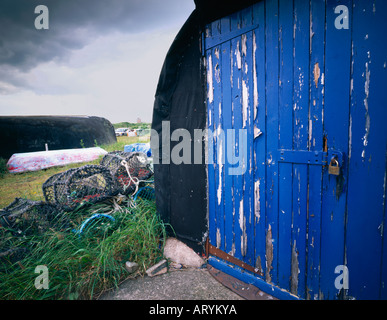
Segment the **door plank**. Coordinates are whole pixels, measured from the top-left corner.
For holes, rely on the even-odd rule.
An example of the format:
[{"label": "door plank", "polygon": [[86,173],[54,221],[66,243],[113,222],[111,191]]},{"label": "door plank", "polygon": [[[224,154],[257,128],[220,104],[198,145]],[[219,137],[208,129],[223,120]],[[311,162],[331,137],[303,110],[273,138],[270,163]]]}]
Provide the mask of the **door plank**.
[{"label": "door plank", "polygon": [[[279,119],[280,136],[279,134],[280,149],[284,149],[293,150],[293,92],[294,88],[293,79],[293,66],[294,62],[293,55],[294,42],[293,37],[293,30],[294,26],[293,15],[288,13],[293,11],[293,1],[285,0],[281,0],[279,4],[280,58]],[[291,263],[292,246],[291,241],[292,207],[292,187],[293,167],[292,163],[279,163],[279,232],[278,247],[280,263],[278,267],[279,277],[279,286],[290,291]]]}]

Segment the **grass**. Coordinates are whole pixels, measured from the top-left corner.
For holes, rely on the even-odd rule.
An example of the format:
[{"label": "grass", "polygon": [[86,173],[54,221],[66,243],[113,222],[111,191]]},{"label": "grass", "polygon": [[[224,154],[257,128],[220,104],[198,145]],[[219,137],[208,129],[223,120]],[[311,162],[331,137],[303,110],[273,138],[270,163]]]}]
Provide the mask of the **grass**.
[{"label": "grass", "polygon": [[119,122],[121,123],[117,123],[113,124],[113,125],[115,129],[124,127],[125,128],[137,129],[138,128],[150,128],[151,126],[151,124],[149,123],[137,123],[123,122]]},{"label": "grass", "polygon": [[[0,227],[0,253],[10,247],[16,254],[0,258],[0,299],[94,299],[107,290],[116,287],[127,278],[144,274],[146,269],[162,258],[163,240],[165,236],[165,227],[157,214],[154,201],[139,199],[135,207],[130,196],[122,198],[114,198],[89,206],[85,206],[71,212],[58,212],[55,218],[50,224],[50,228],[40,233],[19,233],[15,230]],[[44,200],[41,187],[44,181],[54,174],[75,167],[86,165],[81,163],[34,172],[15,174],[6,173],[0,181],[0,199],[2,207],[7,206],[16,196],[33,200]],[[114,218],[114,222],[101,223],[82,235],[76,232],[84,220],[96,213],[108,214]],[[36,266],[46,266],[48,271],[49,288],[37,290],[34,284],[38,275],[35,271]],[[102,146],[106,151],[122,150],[126,144],[138,142],[138,137],[118,137],[116,145]],[[139,263],[139,269],[135,275],[129,275],[125,268],[125,261],[133,261]],[[19,259],[13,258],[20,254]],[[92,163],[99,163],[98,159]]]},{"label": "grass", "polygon": [[[91,299],[96,298],[106,290],[116,287],[124,280],[135,275],[129,275],[125,268],[125,261],[135,261],[140,265],[137,274],[142,275],[148,267],[159,261],[162,257],[163,240],[165,236],[165,229],[163,224],[155,213],[155,205],[153,201],[141,200],[135,208],[130,208],[130,198],[119,207],[112,202],[103,202],[74,212],[59,215],[58,219],[48,231],[43,234],[14,238],[12,245],[17,249],[27,248],[29,252],[25,257],[17,262],[3,259],[0,264],[0,299],[20,300],[25,299]],[[69,221],[76,225],[97,210],[99,213],[108,212],[116,219],[108,228],[101,229],[99,234],[86,234],[81,236],[73,231],[72,227],[63,228],[64,220]],[[35,271],[36,266],[46,266],[49,272],[49,289],[36,290],[35,280],[38,275]]]}]

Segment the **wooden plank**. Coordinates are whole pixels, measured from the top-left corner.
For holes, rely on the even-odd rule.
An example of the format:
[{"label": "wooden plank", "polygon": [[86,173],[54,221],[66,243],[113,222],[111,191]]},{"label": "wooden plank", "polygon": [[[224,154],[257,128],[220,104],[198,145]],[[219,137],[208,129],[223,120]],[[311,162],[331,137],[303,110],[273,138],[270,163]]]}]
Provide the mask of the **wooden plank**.
[{"label": "wooden plank", "polygon": [[[309,131],[308,142],[310,151],[323,151],[323,119],[322,119],[324,99],[324,51],[325,29],[325,0],[311,0],[311,13],[310,46],[311,50],[310,55],[310,111],[308,131]],[[322,186],[322,166],[315,166],[309,165],[309,170],[308,217],[307,262],[306,299],[318,300],[319,294],[320,244]]]},{"label": "wooden plank", "polygon": [[266,106],[267,110],[266,135],[267,150],[266,159],[266,190],[267,196],[266,201],[267,205],[266,210],[266,231],[266,264],[267,268],[266,273],[266,282],[278,284],[278,242],[276,241],[278,238],[278,165],[273,156],[273,152],[278,149],[279,134],[278,129],[278,94],[279,72],[278,11],[278,1],[268,0],[266,3],[266,80]]},{"label": "wooden plank", "polygon": [[302,298],[305,298],[306,263],[306,231],[307,225],[306,221],[307,209],[307,198],[308,194],[307,183],[307,165],[297,165],[293,165],[293,181],[292,186],[293,190],[292,203],[293,216],[292,223],[292,237],[291,276],[291,293],[295,294]]},{"label": "wooden plank", "polygon": [[[253,25],[253,8],[252,6],[248,6],[240,11],[241,19],[241,24],[240,28],[243,30],[243,29],[252,25]],[[243,34],[249,33],[251,30],[249,31],[243,31]]]},{"label": "wooden plank", "polygon": [[[212,49],[213,69],[214,102],[214,133],[216,137],[215,140],[215,162],[216,160],[215,172],[216,212],[216,246],[223,250],[225,246],[224,241],[224,182],[225,136],[223,129],[223,114],[222,85],[221,81],[222,65],[220,52],[221,48],[219,46]],[[216,30],[218,29],[213,27],[212,31]]]},{"label": "wooden plank", "polygon": [[[225,157],[226,161],[224,165],[224,179],[225,207],[224,211],[225,215],[225,236],[224,238],[225,244],[224,248],[225,252],[232,252],[233,240],[235,242],[233,230],[233,205],[234,205],[232,196],[233,188],[233,176],[229,174],[229,170],[232,165],[230,165],[229,154],[233,154],[234,144],[232,143],[228,144],[229,138],[227,130],[232,128],[232,104],[230,80],[231,72],[231,45],[229,41],[221,45],[221,52],[222,68],[221,72],[222,92],[223,129],[226,134],[225,153]],[[230,31],[230,21],[229,17],[221,19],[221,29],[222,33],[226,33]]]},{"label": "wooden plank", "polygon": [[[216,245],[216,209],[215,205],[216,201],[215,196],[215,163],[214,158],[215,150],[215,141],[210,134],[208,139],[212,139],[212,143],[208,143],[208,148],[212,149],[207,151],[209,156],[208,163],[208,186],[209,226],[209,239],[212,244]],[[213,90],[213,76],[212,51],[208,50],[206,53],[207,75],[207,112],[208,114],[207,119],[207,123],[208,129],[212,132],[214,132],[214,113]]]},{"label": "wooden plank", "polygon": [[[246,170],[244,174],[244,222],[243,220],[246,237],[243,244],[245,256],[245,260],[249,265],[254,265],[254,234],[253,211],[253,178],[253,168],[252,164],[253,158],[253,117],[254,113],[253,106],[253,83],[252,79],[253,61],[253,45],[252,32],[249,32],[242,35],[241,39],[242,43],[242,108],[243,112],[242,116],[243,120],[244,128],[247,132],[247,145],[244,152],[246,156],[245,162]],[[241,11],[242,28],[243,28],[252,24],[252,7],[249,7]]]},{"label": "wooden plank", "polygon": [[262,276],[262,275],[257,268],[255,268],[249,264],[246,263],[230,255],[210,244],[208,246],[208,251],[209,255],[219,258],[223,259],[223,260],[233,264],[242,268],[257,275]]},{"label": "wooden plank", "polygon": [[[206,44],[205,48],[206,50],[218,45],[229,41],[234,38],[239,36],[241,34],[241,30],[232,30],[234,31],[224,34],[219,34],[217,37],[209,38],[207,42],[206,40]],[[246,33],[250,32],[256,28],[256,26],[252,25],[243,28],[242,33]]]},{"label": "wooden plank", "polygon": [[[211,35],[206,41],[208,42],[217,37],[221,34],[221,20],[217,20],[210,23],[211,27]],[[220,44],[216,45],[219,46],[219,45]]]},{"label": "wooden plank", "polygon": [[[279,118],[280,130],[279,142],[281,149],[287,149],[291,150],[293,146],[293,62],[293,1],[285,0],[280,0],[279,4],[280,56]],[[293,167],[291,163],[281,163],[279,166],[279,235],[278,244],[279,258],[280,262],[278,267],[279,277],[279,286],[284,289],[290,291],[291,265],[291,234],[292,212],[292,169]]]},{"label": "wooden plank", "polygon": [[[251,80],[252,68],[252,32],[241,34],[241,85],[240,90],[242,106],[242,125],[247,134],[247,145],[243,146],[243,159],[244,169],[242,193],[243,191],[243,212],[240,210],[239,222],[242,235],[240,239],[241,252],[245,262],[253,266],[254,248],[254,232],[252,220],[252,187],[251,182],[252,168],[251,164],[253,143],[252,116],[253,113],[251,101],[253,85]],[[252,24],[252,7],[248,7],[240,11],[241,21],[241,31]]]},{"label": "wooden plank", "polygon": [[385,233],[384,229],[385,213],[385,184],[387,133],[386,125],[387,113],[387,101],[385,87],[387,80],[386,64],[387,60],[387,44],[379,38],[387,26],[385,16],[387,5],[385,1],[357,1],[353,9],[353,36],[352,79],[353,87],[351,93],[351,155],[349,167],[348,202],[348,211],[346,239],[346,249],[349,274],[349,289],[348,294],[358,299],[379,299],[386,284],[382,282],[381,275],[384,270],[384,281],[385,279],[386,260],[382,260],[382,252],[387,248],[383,244]]},{"label": "wooden plank", "polygon": [[[222,250],[224,250],[225,245],[224,240],[225,235],[224,226],[224,174],[225,136],[223,130],[223,117],[222,80],[221,82],[222,73],[221,46],[219,45],[212,48],[213,69],[212,73],[213,75],[214,97],[214,122],[215,150],[215,192],[216,201],[215,205],[216,211],[216,246]],[[216,37],[221,34],[221,21],[217,20],[211,23],[212,27],[212,38]]]},{"label": "wooden plank", "polygon": [[[250,263],[250,265],[254,265],[254,215],[253,206],[254,196],[253,192],[254,180],[253,154],[254,140],[254,133],[253,126],[254,120],[253,97],[253,91],[254,87],[252,78],[253,64],[253,45],[252,32],[245,35],[246,41],[246,55],[242,55],[244,66],[244,70],[242,80],[242,99],[247,98],[247,106],[248,106],[246,123],[247,137],[247,148],[246,153],[247,157],[246,162],[246,170],[244,175],[245,181],[244,189],[245,191],[245,199],[249,201],[245,201],[246,231],[247,238],[246,241],[246,262]],[[247,97],[243,94],[244,87],[246,85]]]},{"label": "wooden plank", "polygon": [[[220,19],[220,24],[221,34],[224,35],[230,34],[231,30],[231,21],[229,16],[227,16]],[[220,44],[219,42],[218,44]]]},{"label": "wooden plank", "polygon": [[[231,86],[231,92],[233,116],[233,126],[235,133],[236,141],[239,141],[239,129],[242,129],[242,109],[240,89],[241,87],[241,74],[242,70],[241,65],[241,37],[238,37],[231,40],[231,61],[232,65],[231,78],[232,79]],[[233,221],[234,229],[234,241],[231,254],[242,261],[240,241],[242,233],[239,222],[240,218],[240,211],[243,210],[243,196],[242,194],[243,180],[241,175],[233,175],[233,194],[234,204],[233,211],[234,223]],[[237,29],[240,22],[240,16],[235,14],[231,16],[231,30]],[[235,147],[235,153],[236,157],[239,157],[241,152],[240,146],[236,144]]]},{"label": "wooden plank", "polygon": [[[309,35],[310,26],[309,22],[310,16],[309,4],[301,0],[294,0],[294,93],[293,134],[294,144],[293,146],[295,150],[308,150],[309,102],[309,37],[304,35]],[[292,231],[291,292],[305,299],[306,282],[306,232],[307,228],[308,166],[299,164],[293,164],[293,212]]]},{"label": "wooden plank", "polygon": [[383,229],[381,230],[381,234],[383,238],[383,250],[381,262],[381,282],[380,299],[385,300],[387,300],[387,289],[385,284],[387,283],[387,248],[387,237],[386,226],[385,228],[387,221],[387,202],[386,200],[387,196],[387,192],[386,188],[387,184],[387,165],[386,163],[386,168],[384,176],[384,218],[382,223]]},{"label": "wooden plank", "polygon": [[266,182],[265,172],[266,146],[265,142],[266,132],[266,107],[265,84],[266,80],[265,73],[265,2],[263,1],[254,5],[253,10],[253,24],[258,25],[258,29],[253,31],[253,71],[254,91],[253,95],[254,101],[253,105],[254,109],[254,129],[257,133],[262,131],[262,134],[254,139],[254,164],[255,169],[254,174],[254,205],[255,227],[255,267],[263,274],[265,274],[266,266],[265,262],[266,248],[265,242],[266,236],[266,194],[265,190]]},{"label": "wooden plank", "polygon": [[[348,131],[349,105],[350,75],[351,39],[351,30],[335,28],[335,21],[338,15],[333,12],[338,4],[336,0],[327,0],[326,15],[325,68],[324,129],[327,148],[341,151],[346,154],[348,149]],[[335,280],[337,276],[334,272],[336,266],[344,264],[344,242],[346,199],[346,190],[344,180],[328,174],[326,167],[323,172],[323,185],[321,223],[321,255],[320,278],[320,299],[333,299],[337,298],[338,291],[335,287]],[[352,9],[352,0],[343,0],[339,3]]]}]

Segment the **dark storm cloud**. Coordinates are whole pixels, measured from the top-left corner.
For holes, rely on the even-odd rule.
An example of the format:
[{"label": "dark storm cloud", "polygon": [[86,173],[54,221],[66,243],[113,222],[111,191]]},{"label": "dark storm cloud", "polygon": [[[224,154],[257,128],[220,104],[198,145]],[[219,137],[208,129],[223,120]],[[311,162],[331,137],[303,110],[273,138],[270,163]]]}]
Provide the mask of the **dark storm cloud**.
[{"label": "dark storm cloud", "polygon": [[[13,68],[23,72],[27,71],[41,63],[53,60],[64,60],[72,50],[81,48],[99,35],[105,35],[112,31],[129,32],[139,32],[165,27],[181,9],[192,5],[189,0],[72,0],[1,0],[0,5],[0,68],[4,67],[0,75],[2,81],[12,82],[12,79],[5,79],[8,70]],[[38,15],[34,13],[36,5],[46,5],[49,10],[49,30],[36,30],[34,26],[35,19]]]}]

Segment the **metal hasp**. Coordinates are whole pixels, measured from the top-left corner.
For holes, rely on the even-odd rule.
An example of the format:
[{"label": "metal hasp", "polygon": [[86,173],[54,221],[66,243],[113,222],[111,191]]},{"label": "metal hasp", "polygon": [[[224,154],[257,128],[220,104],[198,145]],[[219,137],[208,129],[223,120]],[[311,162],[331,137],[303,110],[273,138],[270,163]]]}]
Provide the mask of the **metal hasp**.
[{"label": "metal hasp", "polygon": [[282,149],[278,150],[276,158],[277,158],[279,162],[290,163],[306,164],[313,165],[319,165],[326,166],[330,164],[332,159],[336,160],[338,164],[343,162],[343,155],[341,152],[334,150],[329,150],[328,152],[320,151],[304,151],[288,150]]},{"label": "metal hasp", "polygon": [[[381,0],[262,0],[249,7],[209,23],[203,31],[203,58],[207,79],[207,127],[213,134],[208,153],[214,157],[207,167],[208,187],[209,263],[219,270],[252,284],[280,299],[387,299],[387,258],[386,211],[387,97],[385,87],[387,80],[387,43],[380,40],[387,27],[387,1]],[[229,174],[237,164],[243,169],[239,174]],[[228,140],[229,132],[235,132]]]},{"label": "metal hasp", "polygon": [[340,172],[340,167],[343,162],[343,156],[341,152],[333,150],[327,152],[321,151],[306,151],[284,150],[279,150],[277,156],[278,162],[289,163],[306,164],[311,165],[315,165],[328,166],[328,173],[331,175],[339,176],[341,171]]}]

